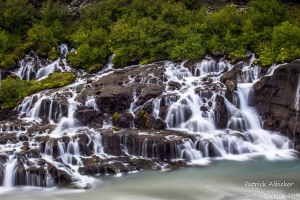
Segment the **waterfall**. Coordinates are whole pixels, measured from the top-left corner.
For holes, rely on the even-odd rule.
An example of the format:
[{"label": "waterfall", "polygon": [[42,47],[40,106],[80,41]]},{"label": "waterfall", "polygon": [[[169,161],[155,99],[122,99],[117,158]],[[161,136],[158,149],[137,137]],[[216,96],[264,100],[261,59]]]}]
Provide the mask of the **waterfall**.
[{"label": "waterfall", "polygon": [[[237,70],[229,62],[223,59],[217,62],[208,56],[196,64],[189,64],[185,61],[180,63],[175,63],[168,61],[162,61],[153,65],[139,66],[116,70],[112,69],[113,54],[107,60],[107,70],[101,71],[96,74],[77,73],[79,77],[75,83],[58,89],[47,90],[37,93],[25,98],[15,109],[20,112],[20,117],[13,123],[0,123],[0,137],[5,136],[0,146],[0,153],[4,155],[7,160],[0,158],[0,182],[6,187],[12,187],[18,185],[26,185],[42,187],[52,187],[61,184],[75,184],[80,188],[86,187],[94,179],[83,175],[107,174],[140,170],[144,164],[154,167],[176,164],[202,164],[206,165],[215,160],[222,159],[230,159],[239,160],[248,159],[255,155],[264,156],[270,159],[278,159],[288,157],[284,150],[291,148],[291,142],[287,138],[276,133],[262,129],[261,120],[252,106],[253,85],[258,79],[260,75],[260,68],[253,64],[254,54],[248,62],[243,62],[238,65],[240,73],[236,78],[237,88],[231,94],[220,80],[225,70]],[[62,44],[58,49],[61,54],[57,60],[53,62],[48,61],[44,63],[32,52],[19,62],[21,67],[16,73],[23,79],[42,78],[57,70],[64,71],[69,70],[65,57],[68,52],[68,45]],[[146,123],[161,121],[166,124],[164,130],[134,128],[134,120],[130,123],[130,128],[118,131],[113,129],[111,121],[113,112],[122,113],[122,117],[126,118],[126,114],[130,113],[135,120],[139,118],[134,114],[143,109],[145,110]],[[124,82],[117,84],[121,91],[126,89],[127,93],[123,99],[118,99],[111,104],[107,104],[111,113],[104,112],[99,105],[99,98],[103,95],[106,103],[117,95],[110,91],[110,86],[105,83],[110,81],[110,75],[121,77]],[[93,121],[87,125],[83,125],[75,116],[80,109],[85,109],[83,113],[87,119],[94,117],[99,121]],[[162,88],[162,93],[141,97],[147,86]],[[299,108],[300,88],[299,83],[295,96],[294,107],[298,114]],[[115,104],[122,100],[128,103],[124,109]],[[127,71],[133,73],[128,76]],[[102,82],[101,78],[108,78]],[[89,80],[88,85],[86,80],[86,76]],[[233,97],[227,99],[228,95]],[[156,65],[160,66],[153,69]],[[159,74],[155,72],[160,70]]]},{"label": "waterfall", "polygon": [[113,62],[112,61],[115,56],[115,54],[111,54],[108,58],[106,64],[107,69],[112,69],[113,65]]},{"label": "waterfall", "polygon": [[33,51],[32,51],[27,55],[25,55],[25,58],[19,61],[19,67],[14,73],[22,79],[26,80],[37,79],[45,78],[46,77],[50,74],[56,71],[66,72],[67,71],[71,71],[72,69],[68,64],[66,60],[66,56],[68,52],[68,46],[65,44],[61,44],[58,48],[59,51],[62,56],[63,57],[58,57],[54,62],[37,57],[39,56]]},{"label": "waterfall", "polygon": [[9,158],[8,162],[6,164],[5,170],[5,174],[3,184],[4,187],[13,187],[14,185],[15,172],[16,166],[16,161],[18,160],[14,159],[14,155],[10,155]]},{"label": "waterfall", "polygon": [[96,110],[99,110],[95,101],[95,97],[93,96],[87,96],[85,104],[85,106],[90,107]]}]

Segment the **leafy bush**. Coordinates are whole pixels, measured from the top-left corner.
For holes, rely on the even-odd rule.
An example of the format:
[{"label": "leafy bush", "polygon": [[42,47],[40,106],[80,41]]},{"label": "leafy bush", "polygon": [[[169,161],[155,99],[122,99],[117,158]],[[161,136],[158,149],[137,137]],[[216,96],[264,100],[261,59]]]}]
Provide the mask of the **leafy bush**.
[{"label": "leafy bush", "polygon": [[28,95],[28,91],[31,85],[31,83],[30,82],[18,79],[14,79],[11,78],[4,80],[1,81],[0,90],[0,96],[2,103],[3,101],[3,106],[5,109],[12,108],[23,98]]},{"label": "leafy bush", "polygon": [[247,6],[247,11],[246,9],[245,17],[251,21],[253,25],[255,31],[260,31],[264,29],[266,27],[272,27],[286,20],[286,10],[285,6],[281,1],[277,0],[251,0]]},{"label": "leafy bush", "polygon": [[74,68],[82,68],[90,72],[97,71],[104,66],[107,56],[113,53],[115,54],[113,62],[116,67],[123,66],[133,62],[142,64],[164,59],[179,60],[190,60],[197,59],[208,53],[216,54],[222,53],[233,62],[245,58],[246,51],[252,51],[258,54],[263,65],[269,65],[274,62],[285,62],[299,57],[298,29],[300,25],[299,8],[295,7],[287,8],[280,0],[251,0],[248,4],[246,10],[242,12],[235,6],[229,4],[216,12],[208,12],[202,1],[194,0],[150,0],[146,1],[136,0],[104,0],[81,10],[80,18],[73,22],[66,20],[67,14],[60,1],[48,0],[44,2],[40,12],[35,15],[33,7],[27,0],[0,0],[0,67],[13,68],[28,49],[32,48],[41,56],[54,60],[57,56],[57,45],[62,42],[67,42],[76,48],[76,52],[66,55],[69,62]]},{"label": "leafy bush", "polygon": [[61,5],[60,1],[53,2],[53,0],[48,0],[45,2],[43,2],[42,7],[42,9],[40,13],[41,21],[41,23],[45,25],[46,26],[52,26],[52,24],[56,21],[63,22],[65,21],[67,16],[67,12],[63,6]]},{"label": "leafy bush", "polygon": [[52,26],[48,27],[41,23],[42,24],[34,24],[34,26],[29,30],[27,39],[27,43],[35,49],[36,49],[37,54],[46,58],[53,47],[57,48],[56,47],[60,44],[59,43],[63,41],[64,35],[64,31],[63,24],[57,20],[53,22]]},{"label": "leafy bush", "polygon": [[29,26],[30,21],[34,18],[34,10],[33,5],[28,3],[28,0],[0,0],[0,28],[1,28],[12,33],[21,33],[26,30]]}]

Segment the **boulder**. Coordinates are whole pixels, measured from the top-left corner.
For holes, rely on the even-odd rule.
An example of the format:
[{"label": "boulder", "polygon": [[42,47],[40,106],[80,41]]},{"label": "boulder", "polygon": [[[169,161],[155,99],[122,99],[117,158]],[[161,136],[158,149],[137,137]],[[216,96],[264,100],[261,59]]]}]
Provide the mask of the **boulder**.
[{"label": "boulder", "polygon": [[227,109],[225,104],[224,101],[224,97],[219,95],[217,95],[216,98],[216,103],[214,111],[215,115],[215,123],[217,128],[222,129],[226,128],[227,127],[228,119]]},{"label": "boulder", "polygon": [[75,114],[76,118],[83,124],[86,125],[98,118],[102,113],[98,110],[93,109],[88,107],[81,107],[77,109],[76,108]]},{"label": "boulder", "polygon": [[164,90],[164,88],[163,86],[155,85],[149,85],[145,87],[139,97],[136,103],[137,106],[139,106],[143,104],[149,100],[153,98],[155,98],[162,94]]},{"label": "boulder", "polygon": [[148,118],[148,113],[146,111],[142,110],[138,111],[137,111],[135,116],[134,123],[137,128],[142,128],[146,126]]},{"label": "boulder", "polygon": [[119,127],[130,128],[132,123],[134,119],[133,120],[133,116],[130,112],[126,111],[121,114],[118,124],[119,122]]},{"label": "boulder", "polygon": [[160,108],[159,113],[159,117],[164,120],[166,119],[169,109],[169,106],[164,106]]},{"label": "boulder", "polygon": [[172,81],[168,82],[169,89],[173,90],[177,90],[175,89],[180,90],[181,88],[181,84],[175,81]]},{"label": "boulder", "polygon": [[166,128],[167,126],[166,122],[160,118],[156,118],[155,122],[154,123],[153,128],[156,129],[161,130]]}]

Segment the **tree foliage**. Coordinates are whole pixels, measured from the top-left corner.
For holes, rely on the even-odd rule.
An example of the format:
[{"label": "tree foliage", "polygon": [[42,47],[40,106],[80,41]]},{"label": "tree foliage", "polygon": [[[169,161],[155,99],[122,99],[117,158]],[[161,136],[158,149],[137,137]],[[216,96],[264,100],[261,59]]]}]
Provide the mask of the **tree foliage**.
[{"label": "tree foliage", "polygon": [[208,12],[202,1],[194,0],[150,0],[146,1],[136,0],[103,0],[92,6],[81,9],[80,18],[74,21],[66,23],[67,12],[59,1],[50,0],[44,1],[40,12],[35,14],[32,5],[26,0],[12,0],[8,1],[0,0],[0,66],[7,68],[12,68],[28,49],[33,49],[41,56],[55,58],[57,45],[62,42],[69,42],[77,51],[67,55],[68,60],[73,67],[85,69],[89,71],[99,69],[105,65],[107,57],[111,54],[115,54],[113,61],[116,67],[124,66],[132,62],[146,63],[159,60],[170,59],[175,61],[197,59],[208,53],[214,54],[221,53],[233,61],[245,58],[246,51],[252,51],[258,54],[263,65],[269,65],[275,62],[285,62],[299,57],[300,46],[297,31],[300,25],[299,7],[288,7],[279,0],[251,0],[244,11],[233,5],[228,5],[215,12]]}]

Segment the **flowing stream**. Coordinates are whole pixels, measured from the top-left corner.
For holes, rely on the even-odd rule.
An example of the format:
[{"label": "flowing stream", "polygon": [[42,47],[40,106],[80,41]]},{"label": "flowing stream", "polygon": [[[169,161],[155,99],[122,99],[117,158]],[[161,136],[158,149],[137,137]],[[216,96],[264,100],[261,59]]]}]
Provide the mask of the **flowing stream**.
[{"label": "flowing stream", "polygon": [[[130,199],[135,200],[142,199],[153,200],[166,199],[187,200],[210,199],[215,200],[230,199],[234,200],[245,199],[262,199],[295,200],[300,198],[300,194],[299,189],[300,181],[297,177],[300,169],[300,165],[298,161],[266,161],[262,159],[254,159],[246,162],[232,161],[226,161],[218,162],[209,167],[201,168],[194,167],[170,171],[144,171],[139,173],[127,174],[120,176],[101,176],[97,178],[92,189],[88,190],[47,189],[42,189],[30,187],[24,187],[16,189],[7,190],[1,194],[1,198],[9,200],[21,198],[25,200],[37,200],[42,198],[71,200],[88,199],[95,200],[100,198],[110,200],[124,199],[125,200]],[[266,187],[253,187],[245,186],[246,182],[266,183]],[[290,186],[280,187],[275,186],[276,181],[290,183]],[[248,196],[252,194],[265,195],[271,195],[266,197],[252,198]],[[291,197],[284,197],[283,195],[291,195]]]}]

